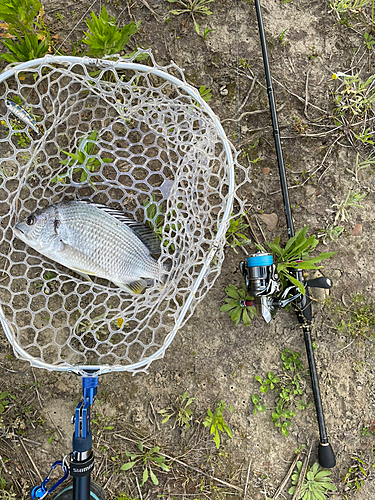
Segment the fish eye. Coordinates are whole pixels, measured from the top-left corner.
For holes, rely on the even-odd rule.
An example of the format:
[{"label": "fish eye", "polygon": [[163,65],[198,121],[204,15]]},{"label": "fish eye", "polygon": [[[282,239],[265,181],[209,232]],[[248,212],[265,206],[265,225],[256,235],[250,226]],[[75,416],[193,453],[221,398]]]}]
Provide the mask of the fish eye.
[{"label": "fish eye", "polygon": [[32,225],[36,222],[36,216],[34,215],[29,215],[31,216],[27,217],[26,221],[27,225],[31,226]]}]

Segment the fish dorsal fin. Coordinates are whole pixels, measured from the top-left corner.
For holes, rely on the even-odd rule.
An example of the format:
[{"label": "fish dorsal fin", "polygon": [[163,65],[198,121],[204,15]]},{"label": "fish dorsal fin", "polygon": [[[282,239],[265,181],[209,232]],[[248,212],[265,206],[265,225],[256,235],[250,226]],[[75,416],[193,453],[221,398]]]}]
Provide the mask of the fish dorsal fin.
[{"label": "fish dorsal fin", "polygon": [[108,214],[114,217],[119,221],[123,223],[133,231],[136,236],[140,239],[149,250],[151,254],[160,254],[160,240],[152,229],[152,228],[129,217],[119,210],[104,205],[91,203],[95,207],[104,211]]}]

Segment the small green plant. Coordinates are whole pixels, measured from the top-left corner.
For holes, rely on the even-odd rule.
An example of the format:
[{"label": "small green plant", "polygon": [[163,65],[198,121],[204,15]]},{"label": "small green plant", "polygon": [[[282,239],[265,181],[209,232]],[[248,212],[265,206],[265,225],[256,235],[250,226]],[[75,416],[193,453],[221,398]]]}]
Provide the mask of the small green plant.
[{"label": "small green plant", "polygon": [[119,496],[117,496],[115,500],[141,500],[138,498],[132,498],[123,493]]},{"label": "small green plant", "polygon": [[[290,351],[289,349],[285,349],[281,354],[281,359],[283,362],[282,374],[276,376],[271,370],[263,380],[258,374],[255,378],[260,384],[260,393],[266,394],[270,391],[275,390],[275,394],[277,393],[276,405],[271,407],[272,410],[271,419],[275,426],[287,437],[289,433],[288,429],[291,424],[291,419],[296,415],[296,411],[305,409],[310,406],[300,399],[303,394],[303,380],[301,374],[303,367],[299,353]],[[266,412],[266,407],[265,403],[258,394],[253,394],[251,398],[254,408],[253,412],[255,416],[259,412]]]},{"label": "small green plant", "polygon": [[345,13],[348,11],[354,12],[356,13],[357,12],[372,1],[373,0],[334,0],[330,2],[330,4],[331,10],[336,12],[337,13]]},{"label": "small green plant", "polygon": [[47,27],[44,22],[44,9],[41,3],[37,0],[9,0],[6,2],[2,2],[0,6],[0,19],[4,21],[2,27],[5,32],[1,40],[4,46],[8,49],[10,53],[0,54],[0,59],[4,59],[8,62],[20,62],[43,57],[49,50],[51,43],[51,38]]},{"label": "small green plant", "polygon": [[10,395],[8,391],[3,391],[0,395],[0,414],[4,412],[7,408],[9,404],[10,401],[9,398],[14,400],[17,398],[14,396]]},{"label": "small green plant", "polygon": [[238,253],[237,248],[249,243],[251,241],[242,233],[250,226],[244,222],[242,213],[238,218],[234,218],[233,213],[230,222],[229,227],[226,233],[226,243],[233,249],[235,253]]},{"label": "small green plant", "polygon": [[[364,83],[358,74],[351,76],[343,75],[343,83],[336,89],[335,93],[334,102],[336,106],[334,110],[336,118],[344,117],[347,121],[353,118],[364,117],[365,113],[368,112],[373,116],[375,109],[375,75],[371,75]],[[336,120],[337,125],[341,125],[341,120]]]},{"label": "small green plant", "polygon": [[360,195],[360,191],[352,193],[350,189],[349,189],[344,200],[343,200],[338,204],[333,204],[332,207],[337,207],[337,213],[334,220],[335,224],[340,218],[340,221],[347,221],[349,218],[348,210],[351,208],[359,208],[363,209],[364,207],[359,203],[366,197],[366,193]]},{"label": "small green plant", "polygon": [[366,32],[365,31],[364,38],[364,44],[365,44],[367,49],[370,50],[371,50],[372,46],[375,44],[375,40],[374,40],[372,35]]},{"label": "small green plant", "polygon": [[360,161],[359,157],[359,153],[357,153],[356,158],[355,166],[353,170],[352,170],[348,168],[345,170],[350,173],[354,176],[355,181],[356,181],[359,185],[360,181],[359,177],[362,170],[366,169],[375,165],[375,160],[373,155],[371,155],[363,161]]},{"label": "small green plant", "polygon": [[[305,289],[302,283],[291,274],[291,270],[295,269],[308,270],[313,270],[322,268],[324,266],[315,266],[320,262],[333,256],[337,252],[330,252],[320,253],[317,257],[309,258],[309,253],[313,251],[319,242],[315,235],[307,237],[308,225],[298,231],[293,237],[288,240],[284,248],[280,247],[280,237],[276,238],[273,243],[266,243],[274,256],[278,274],[280,277],[283,290],[287,285],[289,281],[296,286],[302,294],[305,294]],[[264,253],[265,249],[259,245],[255,246]]]},{"label": "small green plant", "polygon": [[181,402],[178,398],[174,408],[163,409],[157,412],[163,416],[162,424],[168,422],[171,417],[175,417],[175,422],[173,426],[173,430],[177,425],[180,427],[190,427],[190,422],[192,418],[193,411],[189,408],[188,408],[195,399],[196,398],[188,397],[188,393],[187,391],[183,394]]},{"label": "small green plant", "polygon": [[332,304],[332,327],[340,333],[356,338],[374,338],[375,334],[375,304],[367,301],[364,295],[358,293],[353,295],[351,304],[347,307],[340,304]]},{"label": "small green plant", "polygon": [[229,316],[236,326],[242,320],[245,326],[249,326],[251,323],[251,319],[256,316],[256,310],[253,304],[253,298],[248,293],[244,283],[242,289],[238,289],[235,285],[230,284],[225,290],[227,297],[225,300],[225,304],[221,306],[220,311],[223,312],[228,312]]},{"label": "small green plant", "polygon": [[334,224],[330,224],[326,229],[320,230],[317,234],[317,238],[322,240],[323,245],[327,245],[327,240],[335,241],[339,239],[339,238],[342,234],[344,230],[344,227],[339,225],[335,226]]},{"label": "small green plant", "polygon": [[[163,246],[168,248],[169,253],[173,254],[175,251],[175,245],[169,240],[167,236],[176,232],[176,230],[181,228],[181,223],[172,222],[176,217],[176,212],[173,210],[164,215],[160,206],[156,202],[155,194],[152,197],[148,200],[144,200],[143,203],[144,208],[147,219],[147,223],[154,231],[163,243]],[[179,209],[182,204],[178,204]],[[164,227],[164,221],[167,222]],[[165,238],[163,238],[163,230]]]},{"label": "small green plant", "polygon": [[[353,493],[357,493],[362,487],[365,483],[368,478],[372,474],[375,467],[375,464],[367,458],[361,458],[357,456],[352,456],[351,458],[353,462],[348,471],[343,481],[346,486],[346,490],[349,494]],[[344,500],[348,500],[348,496],[344,496]],[[349,497],[352,498],[352,495]]]},{"label": "small green plant", "polygon": [[288,29],[287,27],[279,36],[279,42],[282,43],[283,43],[284,38],[285,34]]},{"label": "small green plant", "polygon": [[190,14],[193,20],[195,30],[199,36],[200,32],[200,28],[195,18],[196,15],[211,15],[212,13],[207,6],[208,4],[213,2],[215,0],[166,0],[170,3],[177,3],[183,7],[180,9],[175,9],[170,11],[171,14],[178,15],[186,13]]},{"label": "small green plant", "polygon": [[212,90],[205,87],[205,85],[201,85],[199,89],[199,93],[202,98],[205,102],[207,102],[211,99],[212,95]]},{"label": "small green plant", "polygon": [[121,471],[126,471],[134,467],[137,463],[143,464],[143,470],[142,481],[140,485],[141,487],[148,481],[149,477],[155,485],[160,484],[154,472],[155,468],[159,468],[166,472],[170,471],[169,470],[169,466],[165,464],[166,458],[158,452],[161,450],[158,446],[152,448],[146,451],[142,443],[140,441],[138,444],[139,451],[142,453],[136,454],[126,452],[126,455],[130,458],[130,462],[125,463],[121,467]]},{"label": "small green plant", "polygon": [[[102,163],[110,163],[114,160],[110,158],[98,158],[96,151],[97,149],[96,142],[98,138],[98,131],[94,130],[86,137],[82,137],[79,141],[77,153],[72,153],[60,150],[71,159],[61,161],[61,164],[66,165],[69,169],[64,173],[60,174],[51,179],[52,183],[58,182],[63,184],[66,182],[66,178],[72,177],[76,174],[79,174],[79,182],[83,183],[87,181],[89,174],[98,171],[98,170]],[[95,188],[90,178],[89,183]]]},{"label": "small green plant", "polygon": [[203,423],[204,427],[210,427],[210,434],[214,434],[213,438],[217,448],[218,449],[220,445],[220,432],[226,432],[229,437],[233,438],[232,432],[226,423],[224,419],[223,414],[226,404],[223,400],[218,405],[216,409],[214,415],[209,407],[207,411],[207,416]]},{"label": "small green plant", "polygon": [[[314,463],[312,467],[308,467],[298,498],[304,500],[325,500],[330,491],[337,491],[337,487],[332,483],[330,478],[331,472],[326,470],[321,469],[318,463]],[[298,461],[296,465],[297,469],[292,476],[292,482],[293,486],[289,489],[289,494],[293,495],[296,489],[302,468],[302,462]]]},{"label": "small green plant", "polygon": [[215,29],[206,27],[202,36],[203,40],[206,40],[207,37],[210,32],[215,31]]},{"label": "small green plant", "polygon": [[104,5],[98,18],[93,11],[91,14],[91,20],[87,17],[86,22],[88,27],[91,32],[84,32],[86,37],[81,41],[89,46],[89,53],[94,56],[98,57],[102,57],[105,55],[120,53],[129,42],[131,35],[135,34],[140,26],[140,22],[136,23],[132,22],[120,29],[116,26],[115,18],[109,16]]}]

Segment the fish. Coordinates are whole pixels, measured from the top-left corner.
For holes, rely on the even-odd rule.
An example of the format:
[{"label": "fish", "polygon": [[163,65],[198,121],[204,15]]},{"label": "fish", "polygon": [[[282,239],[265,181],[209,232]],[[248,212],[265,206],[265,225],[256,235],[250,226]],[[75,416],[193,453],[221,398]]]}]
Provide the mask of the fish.
[{"label": "fish", "polygon": [[15,236],[41,254],[82,275],[94,276],[106,279],[127,292],[138,294],[149,284],[150,280],[157,281],[164,286],[168,276],[168,269],[151,256],[160,253],[160,240],[151,228],[125,215],[122,211],[107,206],[79,200],[74,201],[65,201],[50,205],[42,209],[38,209],[16,224],[13,229]]},{"label": "fish", "polygon": [[18,118],[35,131],[39,136],[42,133],[40,128],[36,121],[32,117],[25,109],[18,104],[6,98],[5,103],[6,107]]}]

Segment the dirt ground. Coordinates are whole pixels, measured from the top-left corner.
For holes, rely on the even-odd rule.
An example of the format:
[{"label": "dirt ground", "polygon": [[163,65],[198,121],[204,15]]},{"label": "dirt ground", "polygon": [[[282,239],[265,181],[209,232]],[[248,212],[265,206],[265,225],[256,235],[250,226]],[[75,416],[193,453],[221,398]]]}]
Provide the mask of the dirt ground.
[{"label": "dirt ground", "polygon": [[[302,334],[293,311],[281,311],[268,326],[258,317],[248,326],[234,326],[227,313],[220,312],[228,283],[242,287],[242,277],[238,267],[245,254],[228,248],[220,277],[169,347],[164,358],[153,363],[148,374],[113,373],[101,377],[93,414],[94,449],[97,459],[93,479],[105,489],[107,498],[227,499],[244,498],[256,500],[271,498],[284,477],[294,457],[296,448],[313,444],[309,465],[317,461],[318,430],[314,406],[296,413],[286,438],[272,423],[270,416],[275,397],[267,394],[267,411],[254,416],[251,395],[260,391],[255,376],[265,377],[268,372],[282,373],[281,352],[287,348],[301,354],[303,399],[313,401]],[[338,252],[325,264],[324,273],[334,284],[329,293],[315,292],[313,337],[317,347],[315,354],[329,439],[336,454],[337,465],[332,471],[332,479],[338,490],[334,498],[350,497],[359,500],[375,498],[375,486],[372,479],[374,436],[362,428],[371,428],[375,413],[374,335],[362,336],[335,328],[335,310],[348,310],[354,294],[364,294],[370,321],[374,319],[374,207],[375,171],[371,166],[354,175],[357,151],[363,161],[371,155],[373,144],[356,142],[348,127],[337,128],[333,116],[333,98],[342,78],[332,79],[334,73],[360,74],[363,82],[374,73],[374,48],[364,45],[364,33],[371,33],[371,6],[341,22],[326,0],[262,0],[262,9],[287,174],[296,229],[308,224],[312,235],[334,223],[337,207],[350,190],[368,195],[361,202],[364,208],[349,208],[347,220],[339,222],[344,231],[336,241],[329,240],[317,250]],[[183,69],[188,83],[212,89],[211,107],[220,119],[229,139],[241,153],[241,163],[251,170],[252,183],[241,192],[248,201],[249,218],[260,242],[271,241],[278,235],[286,242],[286,231],[254,3],[246,0],[218,0],[208,5],[213,15],[196,17],[203,33],[206,26],[215,29],[204,38],[195,32],[190,14],[172,15],[167,11],[178,6],[161,0],[138,0],[105,4],[121,25],[132,20],[143,21],[130,46],[151,47],[156,61],[162,65],[172,60]],[[28,363],[16,359],[6,339],[2,334],[0,358],[1,389],[13,396],[0,419],[1,476],[17,493],[15,498],[27,498],[27,491],[45,477],[51,464],[70,452],[72,431],[70,419],[81,396],[80,379],[75,375],[31,369]],[[128,461],[125,452],[136,452],[139,441],[185,463],[172,463],[169,473],[157,471],[158,487],[149,481],[139,490],[143,469],[138,466],[124,473],[119,468]],[[61,41],[67,36],[75,42],[82,36],[83,22],[74,30],[69,18],[81,19],[91,5],[79,0],[70,3],[52,1],[45,4],[46,17]],[[224,415],[234,437],[223,436],[219,451],[202,423],[209,407],[213,410],[222,399],[227,405]],[[159,411],[173,406],[186,390],[192,401],[193,418],[190,428],[173,427],[174,419],[163,425]],[[352,456],[362,459],[367,475],[357,492],[347,490],[343,481],[353,463]],[[254,252],[253,236],[245,248],[248,253]],[[287,484],[280,498],[290,498]],[[91,6],[98,14],[102,1]],[[367,126],[373,131],[371,119]]]}]

